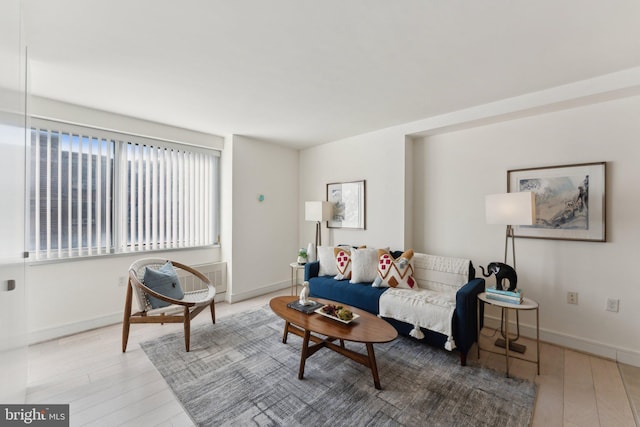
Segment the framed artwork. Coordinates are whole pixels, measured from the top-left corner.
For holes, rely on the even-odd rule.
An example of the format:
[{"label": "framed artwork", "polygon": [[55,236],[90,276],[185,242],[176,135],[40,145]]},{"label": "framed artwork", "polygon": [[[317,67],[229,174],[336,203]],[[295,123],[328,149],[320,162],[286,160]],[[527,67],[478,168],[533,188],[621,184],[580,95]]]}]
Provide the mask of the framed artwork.
[{"label": "framed artwork", "polygon": [[365,229],[365,180],[359,181],[340,183],[333,183],[327,184],[327,200],[333,204],[333,217],[327,223],[327,228],[342,228]]},{"label": "framed artwork", "polygon": [[531,191],[535,193],[535,203],[536,215],[534,224],[529,226],[514,226],[514,234],[518,237],[606,242],[606,199],[605,195],[606,183],[606,162],[592,163],[512,170],[507,171],[507,187],[509,192]]}]

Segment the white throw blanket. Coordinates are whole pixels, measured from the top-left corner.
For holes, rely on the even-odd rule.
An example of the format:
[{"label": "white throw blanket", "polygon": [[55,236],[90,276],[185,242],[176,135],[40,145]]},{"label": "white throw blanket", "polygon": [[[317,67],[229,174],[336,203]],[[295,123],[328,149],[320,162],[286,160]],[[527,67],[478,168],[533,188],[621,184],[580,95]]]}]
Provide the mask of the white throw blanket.
[{"label": "white throw blanket", "polygon": [[379,302],[379,316],[386,317],[405,322],[414,326],[410,335],[417,339],[423,339],[424,335],[420,327],[443,334],[448,337],[444,348],[451,351],[456,347],[452,334],[452,320],[456,305],[456,293],[468,280],[470,260],[456,258],[435,256],[417,253],[414,257],[414,277],[418,283],[419,289],[414,290],[393,288],[386,291],[381,295]]},{"label": "white throw blanket", "polygon": [[448,337],[445,349],[452,350],[456,347],[452,335],[452,319],[456,304],[455,296],[441,292],[421,289],[417,290],[403,289],[389,289],[382,294],[380,300],[380,316],[386,317],[405,322],[414,326],[410,334],[414,338],[420,339],[424,338],[424,334],[420,331],[420,327],[444,334]]}]

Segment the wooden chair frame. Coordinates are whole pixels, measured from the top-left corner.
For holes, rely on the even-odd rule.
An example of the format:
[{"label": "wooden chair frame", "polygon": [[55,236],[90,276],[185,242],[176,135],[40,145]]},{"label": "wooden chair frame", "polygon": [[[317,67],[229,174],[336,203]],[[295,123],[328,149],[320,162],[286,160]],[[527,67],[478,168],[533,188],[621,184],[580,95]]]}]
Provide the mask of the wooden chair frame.
[{"label": "wooden chair frame", "polygon": [[[129,276],[127,288],[123,322],[122,343],[122,351],[126,352],[131,323],[184,323],[185,346],[186,352],[190,351],[190,328],[191,320],[208,306],[210,307],[212,321],[215,325],[215,288],[207,277],[198,271],[186,265],[174,261],[170,261],[175,268],[182,270],[195,276],[205,284],[207,292],[205,298],[189,298],[195,294],[202,295],[205,291],[191,292],[185,292],[184,300],[177,300],[158,293],[147,287],[141,282],[138,276],[139,270],[148,265],[157,265],[169,261],[152,258],[140,260],[132,264],[129,270]],[[161,309],[149,310],[149,305],[139,301],[140,306],[146,305],[145,309],[132,313],[134,286],[146,295],[150,295],[172,305]]]}]

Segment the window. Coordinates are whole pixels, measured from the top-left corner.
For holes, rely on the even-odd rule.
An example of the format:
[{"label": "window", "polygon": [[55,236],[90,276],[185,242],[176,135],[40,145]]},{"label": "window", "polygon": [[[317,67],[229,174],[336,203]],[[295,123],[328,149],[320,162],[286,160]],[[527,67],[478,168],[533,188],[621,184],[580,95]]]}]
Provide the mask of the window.
[{"label": "window", "polygon": [[212,195],[217,194],[218,156],[203,152],[195,152],[191,149],[171,149],[165,147],[128,143],[123,146],[122,163],[127,164],[121,192],[126,195],[125,200],[126,209],[123,214],[125,227],[123,239],[127,248],[140,249],[158,249],[201,246],[214,243],[213,237],[217,235],[215,220],[217,216],[217,204]]},{"label": "window", "polygon": [[218,243],[219,227],[219,151],[47,121],[38,121],[31,131],[31,144],[29,230],[30,252],[38,259],[46,259],[128,252],[205,246]]}]

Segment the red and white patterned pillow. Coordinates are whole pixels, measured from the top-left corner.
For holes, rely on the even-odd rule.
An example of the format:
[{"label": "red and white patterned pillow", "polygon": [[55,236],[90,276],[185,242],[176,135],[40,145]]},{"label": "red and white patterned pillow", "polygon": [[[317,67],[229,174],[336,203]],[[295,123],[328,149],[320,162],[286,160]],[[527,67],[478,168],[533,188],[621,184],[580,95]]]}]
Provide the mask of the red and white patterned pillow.
[{"label": "red and white patterned pillow", "polygon": [[395,260],[387,250],[381,249],[378,252],[378,274],[372,286],[377,287],[387,287],[412,289],[416,286],[416,282],[413,276],[413,266],[412,259],[414,254],[414,250],[408,250]]},{"label": "red and white patterned pillow", "polygon": [[336,262],[336,267],[339,273],[333,279],[340,280],[351,279],[351,271],[352,267],[351,260],[351,254],[350,250],[341,247],[337,247],[333,249]]}]

